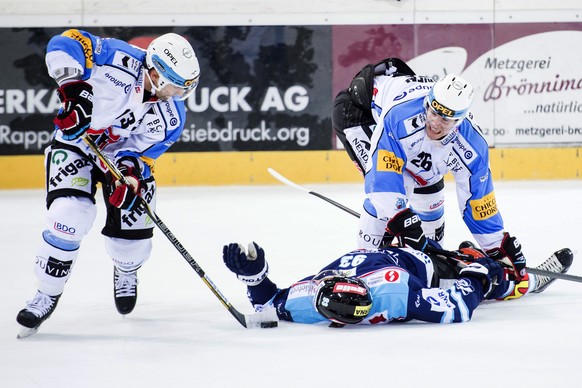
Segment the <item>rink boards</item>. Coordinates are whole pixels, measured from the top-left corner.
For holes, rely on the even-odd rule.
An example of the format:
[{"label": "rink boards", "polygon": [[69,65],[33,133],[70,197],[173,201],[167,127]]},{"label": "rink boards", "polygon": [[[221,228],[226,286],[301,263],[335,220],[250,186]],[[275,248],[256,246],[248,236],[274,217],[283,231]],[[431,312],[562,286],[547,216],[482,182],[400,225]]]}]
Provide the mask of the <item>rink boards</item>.
[{"label": "rink boards", "polygon": [[[361,181],[361,177],[344,150],[325,151],[202,152],[166,153],[159,158],[155,167],[155,174],[158,184],[162,186],[226,185],[277,184],[279,183],[267,173],[268,166],[273,168],[299,183],[353,183]],[[582,170],[581,147],[562,148],[502,148],[490,150],[490,163],[493,176],[497,180],[529,180],[580,179]],[[0,189],[40,188],[44,186],[43,156],[36,155],[28,156],[0,156],[0,169],[4,172],[0,177]]]}]

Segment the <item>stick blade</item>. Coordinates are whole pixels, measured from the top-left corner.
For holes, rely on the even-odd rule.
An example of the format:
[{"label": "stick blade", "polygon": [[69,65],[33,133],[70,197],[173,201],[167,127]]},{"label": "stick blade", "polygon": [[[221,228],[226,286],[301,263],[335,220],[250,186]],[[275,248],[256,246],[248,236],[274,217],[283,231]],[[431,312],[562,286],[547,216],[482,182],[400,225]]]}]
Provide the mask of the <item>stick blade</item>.
[{"label": "stick blade", "polygon": [[261,328],[274,328],[278,327],[278,319],[275,308],[269,308],[262,311],[252,314],[245,315],[246,327],[250,329]]},{"label": "stick blade", "polygon": [[275,170],[274,169],[269,167],[267,170],[274,178],[278,180],[284,184],[306,192],[309,193],[309,190],[295,183],[283,176]]}]

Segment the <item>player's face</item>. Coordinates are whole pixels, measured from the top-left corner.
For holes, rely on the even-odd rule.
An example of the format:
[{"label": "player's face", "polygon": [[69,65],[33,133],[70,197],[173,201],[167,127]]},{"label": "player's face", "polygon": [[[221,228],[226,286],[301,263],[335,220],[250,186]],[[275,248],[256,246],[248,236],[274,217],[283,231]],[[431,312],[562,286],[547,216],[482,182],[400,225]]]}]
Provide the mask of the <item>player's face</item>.
[{"label": "player's face", "polygon": [[158,99],[165,101],[171,98],[180,99],[185,99],[193,92],[196,87],[198,83],[197,79],[190,83],[188,87],[184,87],[176,85],[162,77],[153,69],[151,74],[152,80],[155,84],[155,94]]},{"label": "player's face", "polygon": [[168,100],[170,98],[174,97],[181,98],[185,95],[186,91],[186,89],[168,83],[161,89],[156,92],[156,96],[160,99],[164,101]]},{"label": "player's face", "polygon": [[455,126],[458,122],[458,120],[446,118],[441,116],[434,111],[431,107],[426,107],[426,114],[427,118],[425,128],[428,137],[433,140],[439,140],[446,136]]}]

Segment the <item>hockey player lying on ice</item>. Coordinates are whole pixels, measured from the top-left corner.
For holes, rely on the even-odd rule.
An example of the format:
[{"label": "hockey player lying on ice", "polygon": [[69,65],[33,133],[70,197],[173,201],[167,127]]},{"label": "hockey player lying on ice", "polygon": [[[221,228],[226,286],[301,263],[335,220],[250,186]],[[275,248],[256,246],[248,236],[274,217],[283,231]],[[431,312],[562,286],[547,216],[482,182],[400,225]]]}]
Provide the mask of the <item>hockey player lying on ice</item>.
[{"label": "hockey player lying on ice", "polygon": [[[476,260],[461,264],[457,261],[407,248],[389,247],[378,250],[358,250],[347,253],[320,270],[317,275],[308,276],[286,288],[279,289],[268,277],[268,267],[263,249],[254,242],[249,245],[247,254],[241,245],[232,243],[223,247],[223,259],[227,267],[242,281],[247,285],[249,299],[257,311],[275,307],[280,320],[302,323],[332,322],[335,327],[347,324],[378,324],[399,321],[417,320],[440,323],[464,322],[469,321],[478,305],[485,300],[504,300],[518,298],[530,292],[539,293],[546,289],[555,279],[527,273],[516,285],[514,270],[510,263],[495,261],[487,257],[470,243],[462,243],[459,252],[473,256]],[[571,251],[566,248],[558,251],[536,268],[565,274],[574,259]],[[428,240],[429,245],[439,247],[434,241]]]}]

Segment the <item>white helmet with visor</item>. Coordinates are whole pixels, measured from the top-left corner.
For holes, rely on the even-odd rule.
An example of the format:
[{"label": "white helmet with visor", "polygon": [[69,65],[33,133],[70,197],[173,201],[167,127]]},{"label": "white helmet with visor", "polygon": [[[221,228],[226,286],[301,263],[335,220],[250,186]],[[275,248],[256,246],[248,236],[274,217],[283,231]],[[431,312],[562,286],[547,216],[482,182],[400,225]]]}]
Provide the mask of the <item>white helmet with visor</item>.
[{"label": "white helmet with visor", "polygon": [[156,91],[160,91],[168,85],[170,85],[182,91],[182,94],[174,98],[183,100],[190,96],[197,86],[199,81],[200,71],[198,60],[192,47],[188,41],[180,35],[173,33],[167,33],[153,40],[147,48],[146,63],[148,69],[155,69],[159,75],[159,79],[156,87],[152,81],[152,86]]},{"label": "white helmet with visor", "polygon": [[468,115],[473,98],[473,87],[466,80],[459,76],[453,74],[449,74],[435,83],[433,87],[425,98],[425,104],[427,109],[431,109],[432,112],[448,120],[452,120],[459,123]]}]

